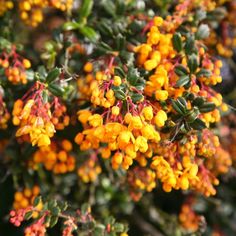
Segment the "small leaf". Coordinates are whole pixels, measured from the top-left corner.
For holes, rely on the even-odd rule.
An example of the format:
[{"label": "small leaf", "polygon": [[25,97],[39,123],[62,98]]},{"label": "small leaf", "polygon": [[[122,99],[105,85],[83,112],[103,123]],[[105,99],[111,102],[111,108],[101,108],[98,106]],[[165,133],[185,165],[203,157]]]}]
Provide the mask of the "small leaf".
[{"label": "small leaf", "polygon": [[182,43],[181,34],[179,33],[175,33],[173,36],[173,45],[177,52],[180,52],[182,49],[183,48]]},{"label": "small leaf", "polygon": [[205,101],[204,98],[200,97],[198,97],[194,99],[193,102],[194,107],[195,106],[199,106],[203,105],[204,101]]},{"label": "small leaf", "polygon": [[81,25],[76,22],[67,22],[63,25],[62,29],[63,27],[63,30],[68,31],[74,30],[79,28],[80,26]]},{"label": "small leaf", "polygon": [[188,73],[187,69],[182,65],[179,65],[175,67],[175,73],[179,76],[187,75]]},{"label": "small leaf", "polygon": [[135,86],[137,81],[138,81],[140,74],[136,68],[130,67],[128,71],[127,78],[128,82],[132,85]]},{"label": "small leaf", "polygon": [[60,85],[54,84],[49,84],[48,88],[51,93],[56,96],[62,97],[64,92],[64,89],[59,86]]},{"label": "small leaf", "polygon": [[211,76],[211,74],[212,74],[210,70],[203,68],[196,74],[197,79],[198,78],[203,77],[207,77],[207,78]]},{"label": "small leaf", "polygon": [[96,42],[99,38],[99,36],[94,29],[88,26],[84,26],[79,28],[80,33],[89,39],[93,42]]},{"label": "small leaf", "polygon": [[193,54],[188,57],[188,61],[187,61],[189,69],[191,73],[194,73],[198,67],[198,57],[194,54]]},{"label": "small leaf", "polygon": [[119,100],[125,100],[126,96],[124,92],[121,90],[116,90],[118,91],[114,91],[115,95],[115,97]]},{"label": "small leaf", "polygon": [[204,39],[208,37],[210,33],[209,26],[207,24],[204,24],[200,25],[196,33],[196,38],[199,39]]},{"label": "small leaf", "polygon": [[190,123],[194,122],[197,118],[199,114],[200,114],[198,109],[194,109],[190,111],[190,113],[185,117],[187,118],[185,118],[188,123]]},{"label": "small leaf", "polygon": [[182,108],[183,107],[176,102],[178,101],[171,100],[172,105],[175,111],[180,114],[183,115],[185,114],[185,110]]},{"label": "small leaf", "polygon": [[194,39],[194,37],[192,36],[191,36],[187,37],[187,38],[185,46],[185,51],[187,55],[188,53],[188,55],[193,53],[195,44]]},{"label": "small leaf", "polygon": [[196,130],[201,130],[207,127],[206,126],[205,124],[201,119],[197,118],[194,122],[190,124],[191,127]]},{"label": "small leaf", "polygon": [[114,226],[114,231],[116,232],[120,232],[120,233],[124,231],[124,225],[120,223],[115,223]]},{"label": "small leaf", "polygon": [[214,110],[216,107],[215,103],[211,102],[207,102],[205,103],[199,107],[199,109],[201,113],[206,113]]},{"label": "small leaf", "polygon": [[49,224],[51,228],[55,226],[56,225],[58,221],[58,217],[56,216],[51,216],[50,223]]},{"label": "small leaf", "polygon": [[39,204],[42,199],[42,197],[40,196],[38,196],[34,198],[33,205],[35,207]]},{"label": "small leaf", "polygon": [[32,213],[34,212],[30,211],[26,213],[24,217],[25,220],[29,220],[32,216]]},{"label": "small leaf", "polygon": [[114,74],[120,76],[121,78],[125,78],[126,75],[124,71],[121,67],[115,67]]},{"label": "small leaf", "polygon": [[54,207],[49,210],[51,210],[51,214],[54,216],[59,216],[57,215],[61,212],[59,207]]},{"label": "small leaf", "polygon": [[46,78],[47,83],[51,83],[52,82],[58,78],[60,74],[61,73],[59,68],[54,68],[56,69],[51,70],[48,74]]},{"label": "small leaf", "polygon": [[81,8],[80,6],[79,13],[80,19],[87,18],[91,13],[93,6],[94,1],[92,0],[83,0],[82,3]]},{"label": "small leaf", "polygon": [[180,77],[176,84],[177,87],[181,87],[184,86],[190,82],[190,79],[188,75],[184,75],[180,76]]},{"label": "small leaf", "polygon": [[132,102],[135,103],[142,100],[144,97],[142,94],[134,93],[136,94],[131,95]]}]

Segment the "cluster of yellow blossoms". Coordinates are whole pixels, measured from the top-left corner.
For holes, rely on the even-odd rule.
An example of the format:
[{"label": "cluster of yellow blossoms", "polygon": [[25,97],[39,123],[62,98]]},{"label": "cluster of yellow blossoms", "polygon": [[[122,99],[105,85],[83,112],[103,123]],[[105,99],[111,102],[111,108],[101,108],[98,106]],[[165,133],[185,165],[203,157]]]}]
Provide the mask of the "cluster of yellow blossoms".
[{"label": "cluster of yellow blossoms", "polygon": [[31,64],[29,60],[21,57],[16,51],[15,47],[13,47],[11,52],[9,53],[3,52],[0,56],[0,67],[4,68],[6,77],[12,84],[21,84],[19,83],[25,84],[27,83],[27,79],[26,70],[30,68],[31,66]]},{"label": "cluster of yellow blossoms", "polygon": [[187,233],[193,233],[197,231],[198,231],[199,227],[200,227],[201,223],[204,219],[193,210],[192,207],[194,203],[194,199],[190,198],[181,206],[181,210],[179,214],[179,221],[181,225],[186,232]]},{"label": "cluster of yellow blossoms", "polygon": [[4,0],[0,0],[0,16],[3,16],[6,11],[11,10],[14,6],[13,1],[9,0],[9,1]]},{"label": "cluster of yellow blossoms", "polygon": [[22,209],[27,208],[27,207],[32,205],[35,198],[36,197],[40,194],[40,188],[38,186],[34,186],[32,189],[28,188],[25,188],[21,191],[17,191],[14,196],[14,199],[13,208],[17,210],[18,209]]},{"label": "cluster of yellow blossoms", "polygon": [[96,157],[97,156],[91,156],[90,158],[86,159],[86,161],[81,165],[79,167],[77,171],[78,176],[81,178],[84,183],[95,182],[98,176],[101,172],[102,170],[100,166]]},{"label": "cluster of yellow blossoms", "polygon": [[65,174],[65,173],[73,171],[75,168],[75,163],[76,161],[74,156],[69,154],[71,152],[72,148],[72,143],[68,140],[63,140],[60,142],[54,142],[54,141],[48,146],[44,146],[39,148],[34,154],[32,160],[30,160],[29,166],[30,166],[34,169],[38,169],[38,164],[43,164],[46,169],[47,170],[51,171],[55,174]]},{"label": "cluster of yellow blossoms", "polygon": [[[150,73],[143,90],[138,91],[130,85],[128,79],[115,74],[114,66],[115,62],[115,56],[103,61],[94,69],[93,63],[88,62],[84,65],[85,79],[77,81],[81,98],[92,103],[92,108],[78,111],[78,119],[83,126],[83,131],[78,133],[75,139],[81,150],[97,149],[103,159],[110,159],[112,168],[116,170],[122,168],[128,171],[131,180],[134,171],[131,167],[135,161],[142,167],[151,168],[147,174],[153,177],[151,181],[147,183],[140,180],[129,181],[133,190],[145,189],[149,192],[155,185],[155,181],[160,179],[166,192],[170,192],[173,188],[185,190],[192,188],[208,196],[216,193],[214,186],[219,182],[215,176],[227,172],[231,164],[230,158],[224,158],[224,150],[220,147],[219,138],[207,129],[203,130],[200,138],[193,130],[181,141],[173,141],[170,133],[162,132],[162,128],[167,124],[171,126],[178,126],[177,122],[171,120],[172,114],[176,115],[176,111],[170,101],[184,96],[189,93],[214,107],[211,111],[203,110],[196,115],[198,119],[204,122],[207,127],[220,120],[220,109],[225,112],[228,108],[222,101],[222,96],[209,87],[221,82],[220,69],[222,65],[221,61],[212,59],[201,45],[197,45],[199,52],[196,56],[198,61],[201,61],[201,68],[196,68],[195,75],[189,69],[188,55],[184,54],[179,55],[173,44],[173,28],[165,27],[168,22],[159,17],[155,17],[148,25],[149,29],[147,36],[147,42],[135,47],[138,65]],[[176,85],[180,77],[174,70],[180,64],[190,76],[190,85],[186,87]],[[128,93],[124,94],[115,88],[126,85],[131,90],[143,95],[142,99],[134,103]],[[186,99],[186,109],[195,110],[195,105],[190,99]],[[195,76],[203,70],[208,71],[208,76],[203,75]],[[108,64],[107,69],[97,69],[103,67],[104,63]],[[183,36],[181,40],[187,40]],[[214,167],[217,171],[213,171]]]},{"label": "cluster of yellow blossoms", "polygon": [[23,100],[18,99],[14,104],[12,113],[13,117],[13,124],[19,126],[20,126],[16,133],[16,137],[24,136],[27,135],[30,139],[30,141],[34,147],[34,145],[43,146],[48,146],[50,143],[50,138],[54,135],[55,131],[54,126],[50,120],[51,116],[48,104],[38,104],[38,101],[33,99],[29,99],[25,104]]},{"label": "cluster of yellow blossoms", "polygon": [[0,129],[6,129],[7,127],[7,123],[10,118],[10,114],[7,109],[6,106],[5,102],[4,102],[2,97],[0,95]]},{"label": "cluster of yellow blossoms", "polygon": [[156,186],[156,177],[155,172],[150,169],[136,166],[132,169],[128,171],[128,173],[127,180],[129,185],[130,193],[131,198],[135,201],[137,201],[141,198],[143,191],[151,192]]},{"label": "cluster of yellow blossoms", "polygon": [[20,16],[23,21],[27,24],[31,26],[35,27],[40,23],[43,21],[43,12],[46,8],[50,7],[61,10],[62,11],[67,11],[71,10],[73,4],[73,0],[20,0],[19,3]]}]

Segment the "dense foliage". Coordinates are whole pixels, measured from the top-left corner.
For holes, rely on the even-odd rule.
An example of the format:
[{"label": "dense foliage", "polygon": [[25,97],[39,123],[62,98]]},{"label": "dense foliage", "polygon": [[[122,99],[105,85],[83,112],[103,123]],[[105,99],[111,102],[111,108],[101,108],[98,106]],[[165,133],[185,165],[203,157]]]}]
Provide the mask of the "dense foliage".
[{"label": "dense foliage", "polygon": [[236,234],[235,191],[235,144],[236,136],[234,108],[235,88],[236,0],[99,0],[0,0],[0,135],[1,213],[0,234],[33,236],[56,235],[70,236],[75,235],[158,235],[206,235],[219,236]]}]

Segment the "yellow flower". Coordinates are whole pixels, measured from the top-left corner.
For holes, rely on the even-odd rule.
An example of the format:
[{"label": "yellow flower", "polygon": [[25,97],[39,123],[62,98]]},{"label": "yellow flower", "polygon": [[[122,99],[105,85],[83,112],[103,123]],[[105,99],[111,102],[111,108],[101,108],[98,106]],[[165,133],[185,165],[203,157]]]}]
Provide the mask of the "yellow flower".
[{"label": "yellow flower", "polygon": [[120,77],[118,76],[114,76],[114,78],[113,85],[116,86],[120,86],[121,82],[122,82]]},{"label": "yellow flower", "polygon": [[157,126],[159,127],[163,127],[165,123],[166,119],[167,121],[167,116],[165,112],[166,111],[161,110],[160,111],[159,110],[154,118],[154,121]]},{"label": "yellow flower", "polygon": [[88,120],[91,115],[92,115],[90,111],[88,110],[79,110],[81,111],[77,112],[78,116],[78,120],[83,124],[85,124]]},{"label": "yellow flower", "polygon": [[168,91],[164,90],[157,90],[155,93],[155,98],[158,100],[163,101],[167,100],[168,96]]},{"label": "yellow flower", "polygon": [[117,106],[113,106],[111,110],[112,114],[112,115],[116,116],[119,115],[120,111],[120,108]]},{"label": "yellow flower", "polygon": [[103,120],[102,116],[98,114],[93,114],[95,115],[90,116],[88,119],[90,125],[94,127],[97,127],[103,124]]},{"label": "yellow flower", "polygon": [[144,107],[142,111],[142,115],[143,114],[145,119],[149,121],[152,120],[153,116],[153,110],[151,106],[146,106],[148,107]]},{"label": "yellow flower", "polygon": [[133,116],[131,119],[130,123],[129,124],[129,128],[130,130],[137,129],[141,129],[143,125],[143,124],[140,117],[138,116]]},{"label": "yellow flower", "polygon": [[143,153],[145,153],[148,149],[148,145],[147,140],[146,138],[142,136],[138,136],[136,140],[135,141],[135,150],[138,151],[138,150]]},{"label": "yellow flower", "polygon": [[147,60],[144,64],[144,68],[148,71],[150,71],[157,67],[158,63],[155,59],[150,59],[152,60]]}]

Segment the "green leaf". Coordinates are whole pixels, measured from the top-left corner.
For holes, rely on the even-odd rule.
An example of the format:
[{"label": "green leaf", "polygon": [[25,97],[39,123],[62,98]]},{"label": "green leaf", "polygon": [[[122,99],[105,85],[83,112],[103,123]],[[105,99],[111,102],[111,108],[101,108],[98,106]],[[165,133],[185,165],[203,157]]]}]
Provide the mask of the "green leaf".
[{"label": "green leaf", "polygon": [[179,52],[181,51],[183,47],[182,43],[181,34],[179,33],[175,33],[173,36],[173,40],[172,43],[173,41],[173,45],[176,51]]},{"label": "green leaf", "polygon": [[194,99],[193,102],[194,107],[195,106],[199,106],[203,105],[204,101],[205,101],[204,98],[200,97],[198,97]]},{"label": "green leaf", "polygon": [[180,77],[176,84],[177,87],[181,87],[184,86],[190,82],[190,77],[187,75],[184,75],[180,76]]},{"label": "green leaf", "polygon": [[96,42],[99,38],[99,36],[94,29],[88,26],[84,26],[79,28],[80,33],[86,37],[93,42]]},{"label": "green leaf", "polygon": [[200,119],[198,117],[195,121],[190,124],[191,128],[195,129],[196,130],[201,130],[205,128],[206,128],[206,124]]},{"label": "green leaf", "polygon": [[61,211],[59,207],[54,207],[49,210],[51,210],[51,214],[54,216],[58,216],[58,215]]},{"label": "green leaf", "polygon": [[53,69],[53,70],[49,72],[46,78],[47,83],[51,83],[52,82],[58,78],[61,72],[59,68],[57,68]]},{"label": "green leaf", "polygon": [[94,2],[93,0],[83,0],[82,3],[81,8],[80,6],[79,13],[80,19],[86,18],[91,14]]},{"label": "green leaf", "polygon": [[49,84],[48,88],[51,93],[56,96],[62,97],[63,96],[64,90],[63,88],[56,84]]},{"label": "green leaf", "polygon": [[135,94],[131,95],[132,102],[135,103],[142,100],[144,97],[142,94],[134,93]]},{"label": "green leaf", "polygon": [[212,74],[210,70],[203,68],[196,74],[197,79],[198,78],[203,77],[207,77],[207,78],[211,76],[211,74]]},{"label": "green leaf", "polygon": [[175,100],[171,100],[172,105],[175,111],[181,115],[184,115],[185,113],[185,109],[183,109],[183,106],[176,101]]},{"label": "green leaf", "polygon": [[137,81],[138,81],[140,74],[138,71],[138,69],[131,67],[130,67],[128,71],[127,77],[127,81],[132,85],[135,86]]},{"label": "green leaf", "polygon": [[175,73],[179,76],[183,76],[188,74],[188,71],[183,65],[179,65],[175,67]]},{"label": "green leaf", "polygon": [[124,49],[125,45],[125,41],[126,41],[125,37],[123,36],[119,33],[115,38],[116,46],[117,50],[121,50]]},{"label": "green leaf", "polygon": [[62,29],[63,27],[63,30],[67,31],[76,30],[74,29],[79,29],[80,26],[81,25],[76,22],[67,22],[63,25]]},{"label": "green leaf", "polygon": [[194,54],[193,54],[188,57],[188,61],[187,61],[189,69],[191,73],[194,73],[198,67],[198,57]]},{"label": "green leaf", "polygon": [[124,225],[120,223],[115,223],[113,227],[114,227],[114,231],[117,232],[118,232],[122,233],[124,230]]},{"label": "green leaf", "polygon": [[35,207],[39,204],[42,199],[42,197],[41,196],[37,196],[37,198],[36,196],[33,202],[33,206]]},{"label": "green leaf", "polygon": [[82,215],[84,215],[88,213],[90,209],[90,205],[88,203],[84,203],[83,205],[82,203],[81,210]]},{"label": "green leaf", "polygon": [[211,102],[207,102],[205,103],[199,107],[199,109],[201,113],[206,113],[214,110],[216,107],[215,103]]},{"label": "green leaf", "polygon": [[208,25],[207,24],[204,24],[200,25],[196,33],[196,35],[195,33],[197,39],[204,39],[208,37],[210,33],[210,30]]},{"label": "green leaf", "polygon": [[42,94],[43,102],[46,103],[48,102],[48,91],[47,90],[43,90]]},{"label": "green leaf", "polygon": [[126,75],[124,71],[121,67],[115,67],[114,74],[120,76],[121,78],[125,78]]},{"label": "green leaf", "polygon": [[116,90],[118,91],[114,91],[115,95],[115,97],[119,100],[125,100],[126,96],[124,92],[121,90]]},{"label": "green leaf", "polygon": [[26,213],[24,217],[25,220],[29,220],[32,216],[32,213],[34,212],[30,211]]},{"label": "green leaf", "polygon": [[200,114],[198,109],[194,109],[190,111],[190,113],[185,117],[187,118],[185,118],[188,123],[190,123],[194,122],[197,118],[199,114]]},{"label": "green leaf", "polygon": [[193,53],[195,45],[194,37],[192,36],[188,36],[186,41],[185,48],[184,46],[186,54],[190,55],[191,54]]},{"label": "green leaf", "polygon": [[55,226],[56,225],[58,221],[58,217],[56,216],[52,216],[50,220],[50,223],[49,224],[51,228]]}]

